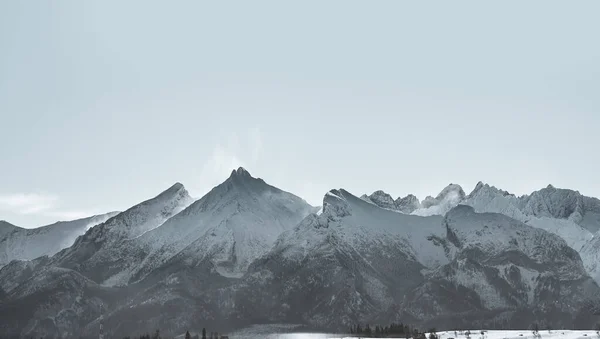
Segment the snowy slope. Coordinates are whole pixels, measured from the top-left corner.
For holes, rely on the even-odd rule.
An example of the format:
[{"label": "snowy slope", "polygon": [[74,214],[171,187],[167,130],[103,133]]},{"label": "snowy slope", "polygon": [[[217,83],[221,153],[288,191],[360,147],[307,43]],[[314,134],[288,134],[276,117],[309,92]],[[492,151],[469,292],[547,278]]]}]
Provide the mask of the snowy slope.
[{"label": "snowy slope", "polygon": [[451,184],[446,187],[434,198],[430,196],[426,197],[421,203],[421,207],[413,211],[412,214],[422,216],[443,215],[463,201],[466,195],[461,186],[456,184]]},{"label": "snowy slope", "polygon": [[600,231],[598,231],[583,247],[580,252],[580,255],[584,263],[584,265],[590,276],[596,280],[600,285]]},{"label": "snowy slope", "polygon": [[523,222],[531,226],[543,229],[560,236],[575,250],[580,251],[583,247],[593,236],[589,230],[576,223],[576,219],[568,212],[557,212],[553,215],[550,211],[565,211],[564,199],[558,199],[553,195],[572,197],[576,195],[573,191],[548,188],[535,192],[530,196],[525,196],[520,198],[491,186],[479,182],[472,193],[460,203],[471,206],[478,212],[491,212],[503,214]]},{"label": "snowy slope", "polygon": [[[466,320],[482,315],[490,319],[501,310],[511,318],[520,309],[529,314],[541,306],[544,311],[542,317],[569,312],[573,314],[584,301],[600,292],[597,286],[587,274],[578,255],[558,236],[498,213],[476,213],[471,206],[459,206],[451,209],[443,220],[437,216],[425,217],[406,215],[378,207],[343,190],[332,190],[325,195],[322,215],[310,215],[294,229],[282,234],[271,251],[252,265],[245,279],[248,289],[242,289],[236,302],[243,311],[263,315],[260,321],[276,322],[289,317],[307,320],[313,326],[332,326],[360,321],[368,322],[394,315],[411,319],[421,322],[438,321],[454,314],[464,314]],[[563,316],[566,325],[573,318]],[[518,317],[510,321],[518,324]]]},{"label": "snowy slope", "polygon": [[414,215],[443,215],[459,204],[471,205],[477,212],[489,212],[500,213],[526,223],[531,226],[541,228],[558,235],[565,239],[571,247],[580,251],[587,242],[591,240],[593,233],[600,229],[600,200],[584,196],[576,191],[565,189],[558,189],[550,185],[529,195],[518,197],[495,187],[479,182],[471,193],[467,197],[458,185],[451,185],[444,189],[436,198],[428,197],[421,203],[422,207],[414,211]]},{"label": "snowy slope", "polygon": [[[540,337],[536,337],[530,329],[526,328],[519,330],[502,330],[470,329],[470,338],[477,339],[587,339],[598,338],[598,333],[593,330],[568,330],[552,329],[552,327],[540,326],[539,333]],[[255,325],[251,327],[242,329],[228,335],[230,339],[252,339],[256,338],[273,339],[299,339],[303,338],[318,339],[352,339],[357,337],[344,334],[311,333],[302,330],[302,328],[294,330],[298,325],[268,324],[270,325]],[[462,331],[439,331],[435,333],[440,339],[461,338],[467,338],[467,335]],[[403,339],[406,337],[396,337],[399,339]],[[481,336],[481,331],[486,332]],[[426,337],[429,337],[429,333],[426,333]]]},{"label": "snowy slope", "polygon": [[32,229],[25,229],[10,224],[4,221],[0,221],[0,268],[15,259],[24,260],[30,260],[43,255],[52,255],[63,249],[72,245],[77,237],[83,234],[91,227],[101,223],[107,220],[119,212],[109,213],[71,221],[58,222],[53,224]]},{"label": "snowy slope", "polygon": [[395,200],[393,200],[392,196],[382,190],[378,190],[370,195],[363,194],[360,198],[364,200],[382,208],[398,211],[402,213],[409,214],[421,207],[421,205],[417,197],[411,194],[407,195],[408,196],[402,198],[400,197]]},{"label": "snowy slope", "polygon": [[[569,326],[575,320],[564,315],[570,313],[573,317],[586,302],[600,293],[598,286],[588,275],[577,252],[568,246],[564,240],[552,233],[529,226],[519,221],[498,213],[478,213],[470,206],[460,205],[446,214],[447,239],[452,245],[452,261],[435,272],[424,285],[419,287],[408,300],[407,306],[413,316],[423,319],[428,317],[441,318],[448,317],[446,325],[457,321],[453,316],[469,319],[488,313],[488,321],[503,312],[513,327],[538,317],[545,319],[557,317],[556,325]],[[529,310],[519,316],[518,310]]]},{"label": "snowy slope", "polygon": [[[0,270],[0,316],[10,328],[0,326],[0,336],[10,334],[71,337],[74,332],[97,335],[98,315],[104,313],[109,326],[125,336],[131,328],[151,331],[155,323],[175,332],[184,329],[198,319],[211,319],[211,324],[245,324],[253,322],[294,322],[329,328],[367,322],[409,321],[427,327],[502,322],[510,326],[528,325],[534,320],[547,320],[558,326],[571,326],[582,302],[600,293],[584,268],[594,271],[600,245],[592,245],[591,230],[596,226],[595,200],[552,188],[520,198],[482,183],[467,197],[458,185],[450,185],[434,198],[430,197],[421,202],[412,195],[395,200],[383,191],[359,198],[342,189],[327,192],[319,212],[300,198],[264,183],[239,167],[227,180],[194,203],[180,184],[88,230],[72,246],[52,256],[28,261],[13,261]],[[14,233],[16,226],[0,222],[0,236]],[[581,253],[589,253],[588,260],[583,262],[571,247],[584,243]],[[561,235],[564,240],[544,230]]]},{"label": "snowy slope", "polygon": [[276,322],[289,317],[297,320],[302,319],[316,326],[333,327],[368,319],[388,310],[409,291],[424,281],[424,273],[448,262],[443,244],[437,241],[445,235],[440,216],[422,217],[407,215],[376,206],[341,189],[328,192],[323,199],[323,212],[319,215],[311,214],[292,230],[282,234],[271,251],[253,263],[244,281],[246,287],[241,289],[235,302],[243,316],[260,316],[260,321]]},{"label": "snowy slope", "polygon": [[421,207],[421,203],[420,202],[416,196],[412,194],[410,194],[405,197],[396,199],[395,201],[396,209],[403,213],[410,214]]},{"label": "snowy slope", "polygon": [[[396,213],[365,203],[347,191],[342,189],[330,191],[326,194],[323,201],[324,211],[321,216],[309,218],[291,232],[286,232],[275,246],[274,251],[280,250],[282,246],[293,245],[283,252],[287,253],[292,250],[307,253],[311,251],[310,245],[315,243],[308,240],[313,237],[322,238],[326,235],[317,233],[313,227],[306,227],[305,223],[327,224],[326,233],[340,232],[344,239],[360,250],[366,250],[371,246],[376,246],[373,241],[389,240],[398,245],[411,257],[426,267],[436,267],[443,264],[447,261],[442,247],[436,245],[426,238],[433,236],[443,236],[444,229],[440,225],[441,218],[437,217],[429,218],[422,218]],[[333,224],[336,227],[328,227]]]},{"label": "snowy slope", "polygon": [[131,208],[88,230],[85,234],[78,238],[72,246],[60,252],[51,259],[53,265],[75,269],[93,280],[102,280],[107,270],[112,270],[114,265],[118,267],[123,259],[124,251],[135,250],[135,246],[130,245],[128,241],[156,228],[188,206],[193,200],[182,184],[177,183],[171,187],[155,197],[132,207]]},{"label": "snowy slope", "polygon": [[[177,254],[183,252],[177,260],[184,260],[191,265],[207,260],[213,263],[221,275],[240,278],[252,261],[268,251],[280,234],[292,228],[307,215],[317,210],[298,197],[269,185],[261,179],[254,178],[243,167],[233,171],[228,179],[176,216],[167,221],[164,225],[140,237],[139,241],[147,251],[147,255],[138,267],[132,268],[138,280]],[[110,281],[123,279],[123,275],[119,275]]]},{"label": "snowy slope", "polygon": [[8,293],[6,302],[0,303],[0,329],[3,338],[75,338],[80,337],[82,327],[99,316],[111,302],[118,300],[118,294],[111,295],[93,282],[73,270],[55,267],[47,267],[32,272],[28,278]]}]

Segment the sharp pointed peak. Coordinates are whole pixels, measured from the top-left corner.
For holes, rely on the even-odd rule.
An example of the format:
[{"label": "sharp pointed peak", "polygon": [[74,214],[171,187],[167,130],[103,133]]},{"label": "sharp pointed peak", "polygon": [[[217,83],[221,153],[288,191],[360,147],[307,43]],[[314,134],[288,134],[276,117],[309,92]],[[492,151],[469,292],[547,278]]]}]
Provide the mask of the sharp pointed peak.
[{"label": "sharp pointed peak", "polygon": [[474,195],[478,192],[485,188],[490,188],[491,186],[487,184],[482,181],[479,181],[469,195],[469,196],[473,196]]},{"label": "sharp pointed peak", "polygon": [[239,168],[232,170],[230,177],[251,177],[251,174],[243,167],[239,167]]},{"label": "sharp pointed peak", "polygon": [[169,198],[178,195],[189,196],[189,195],[183,184],[177,182],[171,186],[167,189],[159,194],[153,199]]},{"label": "sharp pointed peak", "polygon": [[169,189],[174,189],[178,190],[184,188],[184,185],[179,182],[176,182],[176,183],[172,185]]},{"label": "sharp pointed peak", "polygon": [[176,183],[169,187],[165,192],[175,192],[186,189],[185,188],[184,185],[179,182],[176,182]]}]

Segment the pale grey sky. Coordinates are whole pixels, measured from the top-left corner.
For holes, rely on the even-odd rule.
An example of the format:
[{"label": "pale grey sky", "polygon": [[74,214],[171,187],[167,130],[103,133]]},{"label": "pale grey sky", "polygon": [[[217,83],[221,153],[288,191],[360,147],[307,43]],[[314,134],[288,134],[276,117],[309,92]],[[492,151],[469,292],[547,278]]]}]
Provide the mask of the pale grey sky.
[{"label": "pale grey sky", "polygon": [[153,196],[179,180],[198,198],[227,177],[233,168],[242,165],[253,174],[318,206],[326,190],[343,187],[357,194],[383,189],[395,197],[413,192],[420,198],[436,194],[450,182],[462,184],[467,193],[480,180],[521,195],[549,184],[578,190],[587,195],[600,196],[599,128],[600,124],[600,2],[596,1],[255,1],[0,1],[0,218],[26,228],[90,214],[124,209]]}]

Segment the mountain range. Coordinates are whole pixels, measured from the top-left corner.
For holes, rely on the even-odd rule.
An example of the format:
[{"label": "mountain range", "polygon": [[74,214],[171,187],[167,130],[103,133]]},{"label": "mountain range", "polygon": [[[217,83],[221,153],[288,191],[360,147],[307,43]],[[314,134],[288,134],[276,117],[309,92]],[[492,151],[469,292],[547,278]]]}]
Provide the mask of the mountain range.
[{"label": "mountain range", "polygon": [[354,324],[402,322],[439,328],[495,327],[524,328],[535,322],[555,327],[590,327],[595,323],[593,302],[600,293],[600,199],[583,196],[579,192],[550,186],[520,197],[481,182],[467,195],[460,185],[450,184],[437,195],[420,200],[414,194],[395,199],[382,190],[358,196],[340,188],[325,193],[322,206],[312,206],[299,197],[272,186],[239,167],[222,183],[195,202],[182,185],[177,183],[156,196],[124,211],[27,230],[0,221],[0,337],[39,337],[50,338],[97,337],[100,318],[107,334],[116,337],[160,329],[163,334],[181,334],[187,329],[209,326],[221,332],[256,323],[294,323],[324,330],[343,330]]}]

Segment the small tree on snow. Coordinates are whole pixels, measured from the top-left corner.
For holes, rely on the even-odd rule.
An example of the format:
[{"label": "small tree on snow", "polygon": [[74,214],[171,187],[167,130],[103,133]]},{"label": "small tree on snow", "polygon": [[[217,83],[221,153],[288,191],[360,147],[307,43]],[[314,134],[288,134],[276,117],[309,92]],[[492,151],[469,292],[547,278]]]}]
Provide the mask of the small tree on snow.
[{"label": "small tree on snow", "polygon": [[532,331],[534,338],[541,338],[541,334],[539,332],[539,325],[536,323],[535,322],[532,326]]}]

